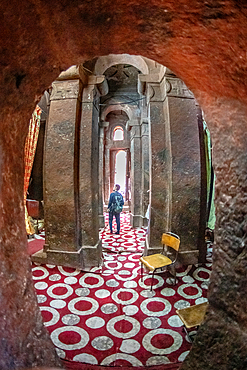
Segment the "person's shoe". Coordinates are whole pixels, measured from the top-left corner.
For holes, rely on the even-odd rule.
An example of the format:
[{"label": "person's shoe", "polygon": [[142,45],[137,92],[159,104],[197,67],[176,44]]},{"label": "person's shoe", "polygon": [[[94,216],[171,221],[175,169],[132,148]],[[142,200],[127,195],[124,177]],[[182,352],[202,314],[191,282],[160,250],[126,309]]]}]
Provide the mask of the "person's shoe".
[{"label": "person's shoe", "polygon": [[121,234],[119,232],[115,232],[116,236],[117,235]]}]

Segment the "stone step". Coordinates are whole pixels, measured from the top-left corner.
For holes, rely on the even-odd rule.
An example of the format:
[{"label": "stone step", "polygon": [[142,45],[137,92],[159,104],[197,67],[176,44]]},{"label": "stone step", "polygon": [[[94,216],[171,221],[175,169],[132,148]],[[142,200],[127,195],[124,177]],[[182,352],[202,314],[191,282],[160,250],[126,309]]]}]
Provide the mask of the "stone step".
[{"label": "stone step", "polygon": [[33,254],[31,257],[32,262],[40,263],[44,264],[47,263],[47,254],[43,249]]}]

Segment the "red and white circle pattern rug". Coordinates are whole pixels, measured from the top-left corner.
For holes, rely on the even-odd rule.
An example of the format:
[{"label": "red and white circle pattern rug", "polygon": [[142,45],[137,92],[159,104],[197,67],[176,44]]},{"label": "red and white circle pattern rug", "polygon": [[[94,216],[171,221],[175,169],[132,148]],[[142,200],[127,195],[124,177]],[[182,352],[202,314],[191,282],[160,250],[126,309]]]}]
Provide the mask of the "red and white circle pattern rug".
[{"label": "red and white circle pattern rug", "polygon": [[140,228],[132,229],[129,224],[129,214],[121,214],[121,230],[120,235],[110,234],[108,226],[100,231],[104,252],[104,265],[100,268],[93,268],[89,273],[84,273],[79,270],[58,266],[33,264],[33,279],[42,316],[58,354],[63,359],[90,364],[120,366],[147,366],[171,363],[182,362],[188,353],[191,345],[182,328],[182,323],[176,313],[176,309],[203,302],[206,300],[211,264],[200,266],[188,266],[178,271],[177,276],[177,283],[175,287],[168,272],[156,275],[154,281],[153,292],[150,292],[151,275],[146,275],[141,280],[139,259],[143,250],[145,241],[145,229]]}]

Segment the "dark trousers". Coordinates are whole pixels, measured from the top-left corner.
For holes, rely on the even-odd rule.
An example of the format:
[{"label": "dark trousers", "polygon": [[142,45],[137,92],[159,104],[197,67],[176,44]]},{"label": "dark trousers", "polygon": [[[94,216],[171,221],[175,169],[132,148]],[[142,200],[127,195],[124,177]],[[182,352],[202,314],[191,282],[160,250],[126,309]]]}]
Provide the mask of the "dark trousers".
[{"label": "dark trousers", "polygon": [[113,216],[115,216],[117,227],[117,233],[120,233],[120,213],[113,212],[109,212],[109,222],[110,230],[112,233],[112,228]]}]

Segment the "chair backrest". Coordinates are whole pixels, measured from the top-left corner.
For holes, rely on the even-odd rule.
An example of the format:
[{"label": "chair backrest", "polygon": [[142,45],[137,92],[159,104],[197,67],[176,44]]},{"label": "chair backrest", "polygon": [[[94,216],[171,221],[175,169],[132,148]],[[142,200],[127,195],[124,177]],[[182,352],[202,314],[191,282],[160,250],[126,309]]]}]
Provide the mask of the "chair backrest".
[{"label": "chair backrest", "polygon": [[180,250],[179,249],[180,243],[180,239],[177,235],[170,233],[163,233],[162,236],[162,241],[161,239],[162,244],[168,246],[172,248],[176,251]]},{"label": "chair backrest", "polygon": [[36,200],[26,199],[26,208],[27,206],[28,215],[32,217],[33,218],[38,219],[39,217],[39,201]]}]

